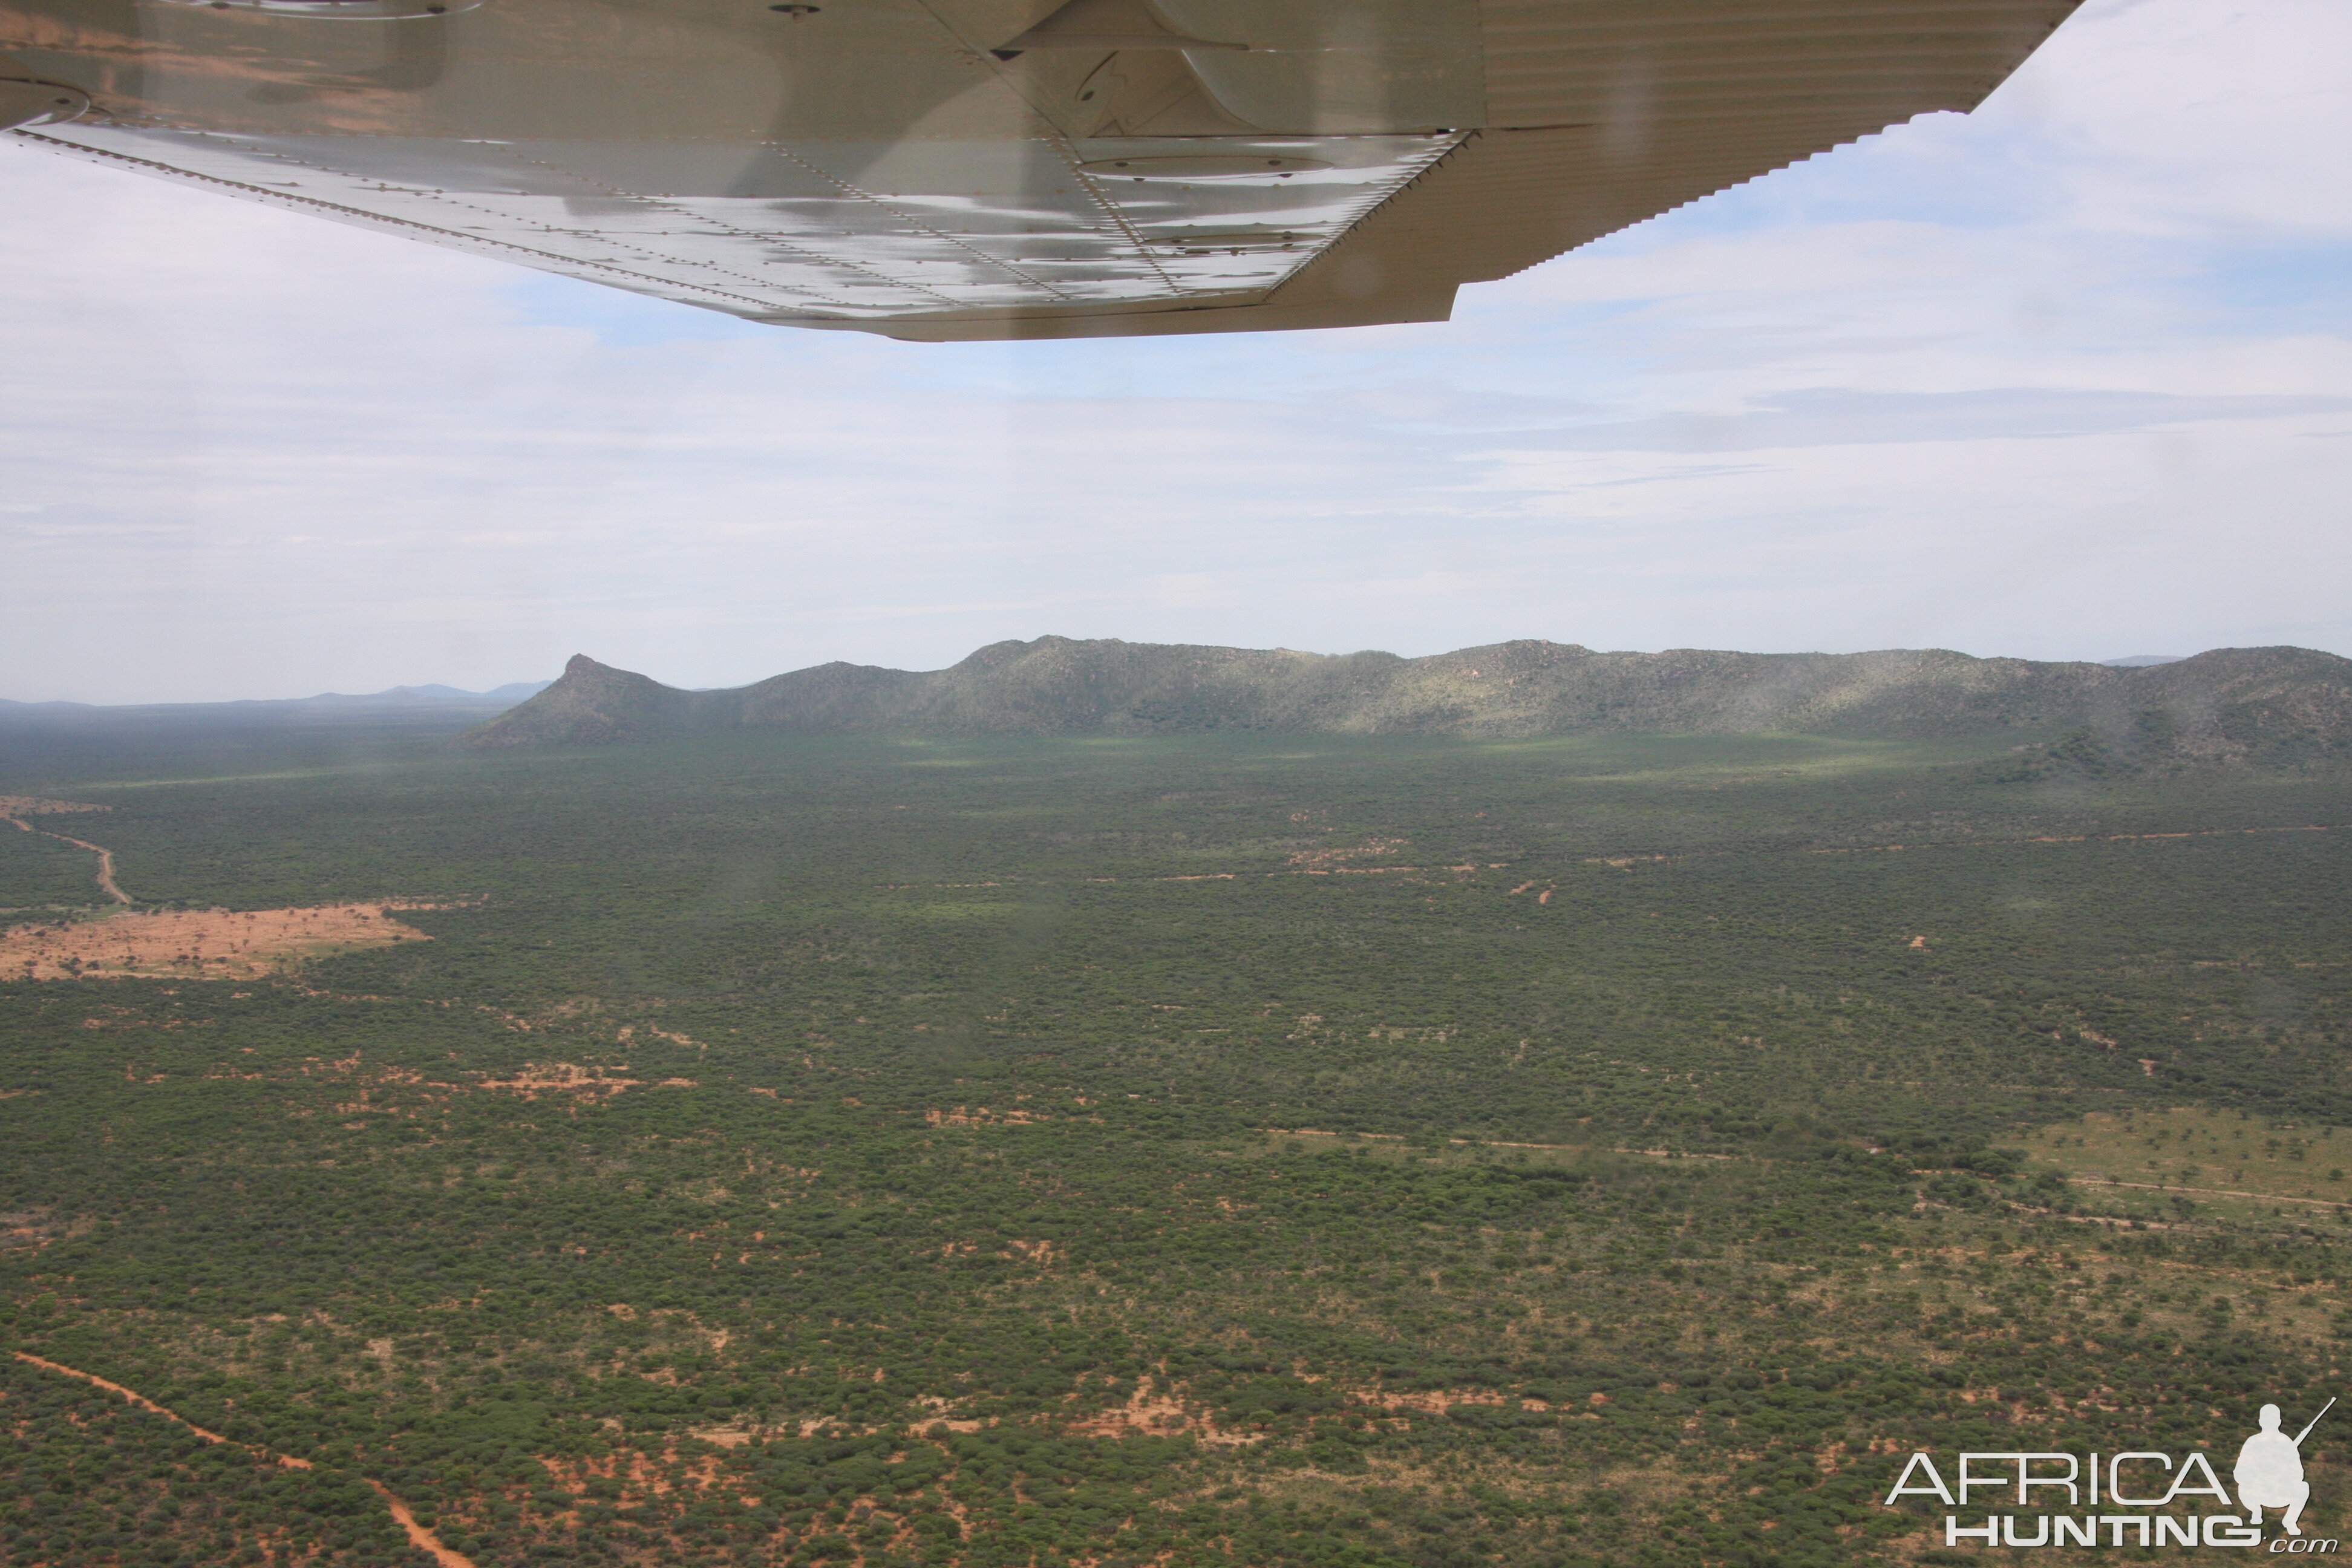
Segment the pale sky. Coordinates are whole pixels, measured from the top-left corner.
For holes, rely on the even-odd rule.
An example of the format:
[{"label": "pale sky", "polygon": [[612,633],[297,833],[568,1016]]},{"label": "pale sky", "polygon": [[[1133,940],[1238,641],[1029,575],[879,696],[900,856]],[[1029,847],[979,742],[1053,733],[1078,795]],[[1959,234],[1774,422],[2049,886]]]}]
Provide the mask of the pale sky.
[{"label": "pale sky", "polygon": [[435,681],[471,689],[552,675],[575,650],[684,686],[732,685],[829,659],[936,668],[990,641],[1049,634],[1418,654],[1526,636],[1612,648],[1852,649],[1925,646],[2060,659],[2291,642],[2352,654],[2352,7],[2340,0],[2093,0],[1974,116],[1936,115],[1660,218],[1505,282],[1465,289],[1454,322],[1334,331],[1011,345],[929,345],[756,326],[81,164],[0,139],[0,331],[17,370],[0,381],[0,697],[115,702],[283,696]]}]

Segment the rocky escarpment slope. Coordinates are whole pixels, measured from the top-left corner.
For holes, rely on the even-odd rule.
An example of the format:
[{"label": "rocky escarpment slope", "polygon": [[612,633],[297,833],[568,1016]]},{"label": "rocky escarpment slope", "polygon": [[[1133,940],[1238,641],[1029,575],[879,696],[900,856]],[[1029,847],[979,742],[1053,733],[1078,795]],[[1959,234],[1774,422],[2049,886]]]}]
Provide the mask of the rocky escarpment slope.
[{"label": "rocky escarpment slope", "polygon": [[2157,761],[2318,761],[2352,754],[2352,660],[2298,647],[2222,649],[2148,668],[1973,657],[1938,649],[1778,656],[1695,649],[1631,654],[1528,639],[1412,659],[1378,652],[1340,655],[1051,637],[990,645],[948,669],[919,673],[832,662],[727,690],[686,691],[576,655],[556,684],[462,737],[469,747],[618,744],[741,728],[835,733],[1145,734],[1224,731],[1521,737],[1578,733],[1814,733],[1890,738],[2014,733],[2028,742],[2103,747],[2124,766]]}]

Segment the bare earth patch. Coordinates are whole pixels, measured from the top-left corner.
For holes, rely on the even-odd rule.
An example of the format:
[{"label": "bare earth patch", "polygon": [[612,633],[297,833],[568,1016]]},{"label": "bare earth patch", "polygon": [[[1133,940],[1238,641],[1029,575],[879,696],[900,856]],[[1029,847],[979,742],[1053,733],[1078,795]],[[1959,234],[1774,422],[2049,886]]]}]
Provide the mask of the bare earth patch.
[{"label": "bare earth patch", "polygon": [[1314,848],[1295,853],[1286,858],[1286,864],[1291,867],[1307,868],[1335,867],[1349,861],[1389,857],[1410,842],[1406,839],[1374,837],[1359,846]]},{"label": "bare earth patch", "polygon": [[0,1214],[0,1249],[22,1247],[43,1247],[60,1234],[77,1234],[95,1226],[89,1224],[76,1224],[69,1232],[66,1222],[53,1217],[50,1210],[45,1206]]},{"label": "bare earth patch", "polygon": [[75,813],[99,813],[112,810],[110,806],[97,804],[65,801],[29,796],[0,795],[0,817],[12,819],[33,815]]},{"label": "bare earth patch", "polygon": [[1150,1376],[1141,1378],[1126,1404],[1104,1409],[1068,1426],[1070,1432],[1085,1436],[1117,1437],[1137,1434],[1169,1436],[1190,1433],[1198,1441],[1209,1447],[1235,1447],[1249,1442],[1249,1434],[1222,1431],[1204,1407],[1189,1405],[1173,1390],[1160,1391]]},{"label": "bare earth patch", "polygon": [[241,978],[281,973],[307,959],[346,951],[430,939],[428,935],[391,917],[390,910],[449,907],[438,904],[388,902],[243,911],[218,910],[116,913],[108,919],[19,925],[0,931],[0,974],[26,979],[145,977]]},{"label": "bare earth patch", "polygon": [[930,1126],[969,1127],[1028,1123],[1039,1120],[1035,1113],[1017,1109],[1000,1112],[988,1107],[956,1106],[950,1109],[929,1108],[924,1113],[926,1123]]},{"label": "bare earth patch", "polygon": [[644,1080],[614,1075],[628,1070],[625,1063],[606,1067],[557,1062],[527,1064],[514,1078],[507,1079],[483,1079],[479,1088],[512,1090],[528,1101],[543,1093],[577,1095],[592,1100],[601,1095],[616,1095]]}]

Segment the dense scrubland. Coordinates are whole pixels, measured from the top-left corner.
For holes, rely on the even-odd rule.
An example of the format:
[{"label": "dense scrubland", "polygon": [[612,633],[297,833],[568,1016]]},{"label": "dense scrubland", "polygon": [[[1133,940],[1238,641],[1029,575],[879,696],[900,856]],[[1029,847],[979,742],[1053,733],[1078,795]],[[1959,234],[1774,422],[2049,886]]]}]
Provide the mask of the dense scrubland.
[{"label": "dense scrubland", "polygon": [[[2345,1342],[2352,790],[2332,774],[2219,770],[2120,776],[1973,740],[1158,738],[950,740],[732,734],[623,752],[460,754],[422,730],[353,726],[270,746],[68,736],[13,748],[0,789],[109,805],[71,830],[111,848],[133,911],[394,906],[406,939],[156,975],[0,984],[0,1331],[29,1361],[0,1363],[0,1559],[20,1563],[425,1563],[384,1499],[470,1563],[1643,1565],[1955,1562],[1927,1507],[1877,1504],[1912,1448],[2230,1450],[2268,1398],[2299,1421],[2338,1388]],[[87,870],[0,826],[0,900],[44,942],[107,940]],[[2324,1424],[2308,1445],[2320,1534],[2338,1529],[2340,1436]],[[212,1442],[54,1367],[118,1382],[225,1441]]]}]

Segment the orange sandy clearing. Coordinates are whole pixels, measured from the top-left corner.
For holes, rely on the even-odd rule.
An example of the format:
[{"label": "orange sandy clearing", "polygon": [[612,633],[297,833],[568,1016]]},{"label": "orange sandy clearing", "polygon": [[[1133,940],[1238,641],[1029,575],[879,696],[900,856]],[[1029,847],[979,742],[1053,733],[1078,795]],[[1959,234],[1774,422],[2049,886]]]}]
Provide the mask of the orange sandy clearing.
[{"label": "orange sandy clearing", "polygon": [[390,910],[449,908],[439,904],[390,902],[244,911],[224,910],[119,913],[104,920],[11,927],[0,932],[0,975],[27,979],[110,977],[241,978],[282,972],[303,959],[341,951],[430,939],[425,933],[391,918]]},{"label": "orange sandy clearing", "polygon": [[1027,1123],[1039,1120],[1034,1112],[1019,1110],[999,1112],[986,1107],[956,1106],[950,1110],[927,1109],[924,1113],[927,1125],[958,1127]]},{"label": "orange sandy clearing", "polygon": [[[528,1063],[512,1079],[483,1079],[478,1086],[484,1089],[515,1090],[526,1100],[535,1100],[541,1093],[572,1093],[593,1099],[599,1095],[616,1095],[644,1080],[610,1075],[628,1070],[625,1063],[607,1067],[586,1067],[556,1061],[552,1063]],[[671,1079],[665,1084],[686,1081]]]},{"label": "orange sandy clearing", "polygon": [[1201,1444],[1212,1447],[1234,1447],[1251,1441],[1249,1433],[1222,1431],[1204,1408],[1189,1407],[1174,1391],[1160,1392],[1151,1377],[1142,1377],[1126,1405],[1108,1408],[1070,1424],[1067,1429],[1076,1435],[1115,1437],[1139,1433],[1164,1437],[1190,1432]]},{"label": "orange sandy clearing", "polygon": [[57,800],[28,796],[0,795],[0,817],[14,819],[33,815],[68,813],[99,813],[112,810],[110,806],[94,804]]},{"label": "orange sandy clearing", "polygon": [[1016,1238],[1007,1240],[1005,1251],[997,1256],[1015,1256],[1027,1262],[1042,1268],[1051,1268],[1063,1260],[1063,1254],[1052,1240]]},{"label": "orange sandy clearing", "polygon": [[1333,867],[1344,861],[1387,856],[1411,842],[1407,839],[1374,837],[1359,846],[1324,847],[1300,851],[1286,857],[1286,864],[1294,867]]}]

